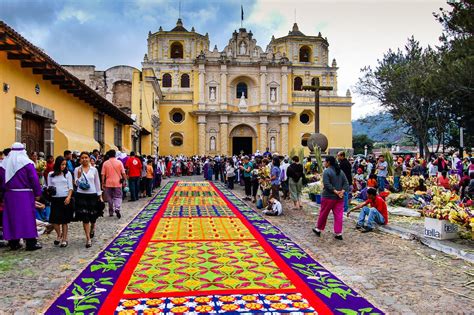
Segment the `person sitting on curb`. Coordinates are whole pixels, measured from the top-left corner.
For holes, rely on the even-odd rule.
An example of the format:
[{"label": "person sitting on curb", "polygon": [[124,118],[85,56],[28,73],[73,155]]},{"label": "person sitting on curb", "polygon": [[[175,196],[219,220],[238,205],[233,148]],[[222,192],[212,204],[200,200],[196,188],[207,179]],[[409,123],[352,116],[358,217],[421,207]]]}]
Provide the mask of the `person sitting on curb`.
[{"label": "person sitting on curb", "polygon": [[[355,207],[348,211],[347,218],[351,212],[355,210],[362,209],[359,215],[357,224],[355,229],[362,229],[362,233],[371,232],[374,228],[374,223],[382,225],[388,224],[388,215],[387,206],[385,202],[381,197],[377,195],[377,192],[375,188],[369,188],[367,191],[367,200],[361,204]],[[367,216],[367,224],[364,226],[365,219]]]},{"label": "person sitting on curb", "polygon": [[269,201],[269,208],[271,205],[271,209],[267,209],[262,211],[263,214],[271,216],[278,216],[282,214],[282,207],[281,203],[277,199],[272,196]]}]

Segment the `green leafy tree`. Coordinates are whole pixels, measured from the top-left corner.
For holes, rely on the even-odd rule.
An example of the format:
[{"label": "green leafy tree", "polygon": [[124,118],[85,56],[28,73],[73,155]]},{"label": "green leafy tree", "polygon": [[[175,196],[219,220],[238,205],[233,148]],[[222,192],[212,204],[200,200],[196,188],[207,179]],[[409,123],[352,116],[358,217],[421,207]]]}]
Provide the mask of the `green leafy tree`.
[{"label": "green leafy tree", "polygon": [[434,14],[435,18],[441,23],[444,29],[440,38],[442,45],[439,49],[440,57],[439,86],[440,94],[444,97],[444,102],[450,105],[454,118],[450,120],[456,124],[456,128],[450,127],[451,132],[448,131],[442,141],[445,144],[457,147],[459,144],[459,126],[465,127],[464,137],[466,146],[470,147],[474,146],[474,107],[472,103],[474,88],[474,41],[473,37],[474,29],[474,0],[464,0],[462,1],[452,1],[448,3],[450,7],[448,10],[441,8],[439,12]]},{"label": "green leafy tree", "polygon": [[364,154],[365,149],[364,148],[367,144],[367,151],[369,154],[372,150],[374,146],[374,141],[367,136],[366,134],[363,134],[359,135],[353,135],[352,142],[353,142],[354,154]]},{"label": "green leafy tree", "polygon": [[429,153],[428,143],[429,139],[429,132],[433,127],[433,123],[437,112],[441,110],[443,105],[440,99],[434,83],[438,69],[438,54],[430,47],[423,49],[415,38],[409,38],[404,50],[389,50],[378,63],[375,69],[368,67],[362,69],[363,74],[356,85],[356,89],[359,94],[375,99],[401,124],[406,126],[417,138],[421,154]]}]

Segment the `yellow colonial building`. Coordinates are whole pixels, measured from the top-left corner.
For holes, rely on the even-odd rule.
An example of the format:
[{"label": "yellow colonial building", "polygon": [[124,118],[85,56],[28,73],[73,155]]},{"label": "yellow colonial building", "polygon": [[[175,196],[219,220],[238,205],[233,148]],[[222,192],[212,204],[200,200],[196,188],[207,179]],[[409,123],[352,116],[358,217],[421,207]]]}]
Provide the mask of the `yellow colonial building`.
[{"label": "yellow colonial building", "polygon": [[[242,28],[232,34],[226,47],[222,50],[209,48],[209,36],[197,33],[194,29],[187,30],[180,19],[171,31],[165,31],[160,27],[158,32],[148,34],[148,51],[142,63],[143,69],[134,75],[132,85],[132,102],[133,112],[148,104],[148,116],[153,117],[155,109],[158,117],[153,132],[160,154],[208,155],[250,153],[267,150],[287,155],[292,148],[306,146],[306,140],[314,130],[315,119],[319,119],[322,133],[327,136],[329,143],[329,152],[352,148],[351,99],[349,91],[343,96],[338,96],[337,79],[337,65],[335,59],[329,64],[328,41],[320,35],[308,36],[300,32],[296,23],[286,37],[272,38],[265,50],[259,46],[251,31]],[[314,83],[318,77],[322,85],[333,86],[333,91],[321,91],[320,117],[314,117],[314,92],[304,91],[302,87]],[[159,106],[155,107],[153,86],[159,79],[162,95]]]},{"label": "yellow colonial building", "polygon": [[107,150],[112,149],[131,148],[131,125],[135,123],[133,119],[63,68],[42,51],[33,45],[6,24],[0,21],[0,83],[2,87],[0,94],[0,148],[10,147],[14,141],[25,143],[28,151],[36,151],[56,155],[62,155],[64,150],[91,151],[95,149]]}]

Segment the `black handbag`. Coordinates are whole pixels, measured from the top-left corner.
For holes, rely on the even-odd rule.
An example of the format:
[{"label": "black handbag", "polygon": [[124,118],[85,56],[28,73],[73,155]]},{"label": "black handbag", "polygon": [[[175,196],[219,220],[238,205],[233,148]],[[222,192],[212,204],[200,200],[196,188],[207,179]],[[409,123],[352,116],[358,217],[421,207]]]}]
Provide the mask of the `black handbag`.
[{"label": "black handbag", "polygon": [[46,192],[48,196],[52,197],[56,195],[57,193],[56,187],[54,186],[49,186],[46,188]]},{"label": "black handbag", "polygon": [[103,212],[105,208],[105,202],[104,202],[100,200],[98,200],[96,205],[96,209],[98,213]]}]

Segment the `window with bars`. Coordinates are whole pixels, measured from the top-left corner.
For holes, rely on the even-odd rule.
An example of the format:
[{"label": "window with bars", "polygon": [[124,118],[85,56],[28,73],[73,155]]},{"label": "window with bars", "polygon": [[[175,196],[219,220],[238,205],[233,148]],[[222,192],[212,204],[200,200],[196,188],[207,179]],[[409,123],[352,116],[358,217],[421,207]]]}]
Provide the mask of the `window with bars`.
[{"label": "window with bars", "polygon": [[294,80],[294,90],[297,91],[302,91],[303,81],[301,77],[295,77]]},{"label": "window with bars", "polygon": [[183,74],[181,77],[181,87],[184,88],[189,88],[190,86],[190,78],[188,74]]},{"label": "window with bars", "polygon": [[172,78],[170,74],[169,73],[165,73],[162,78],[162,87],[172,87]]},{"label": "window with bars", "polygon": [[104,145],[104,115],[99,113],[96,113],[94,116],[94,139],[102,145],[103,143]]},{"label": "window with bars", "polygon": [[114,128],[114,143],[119,149],[122,145],[122,125],[120,124],[116,124]]}]

